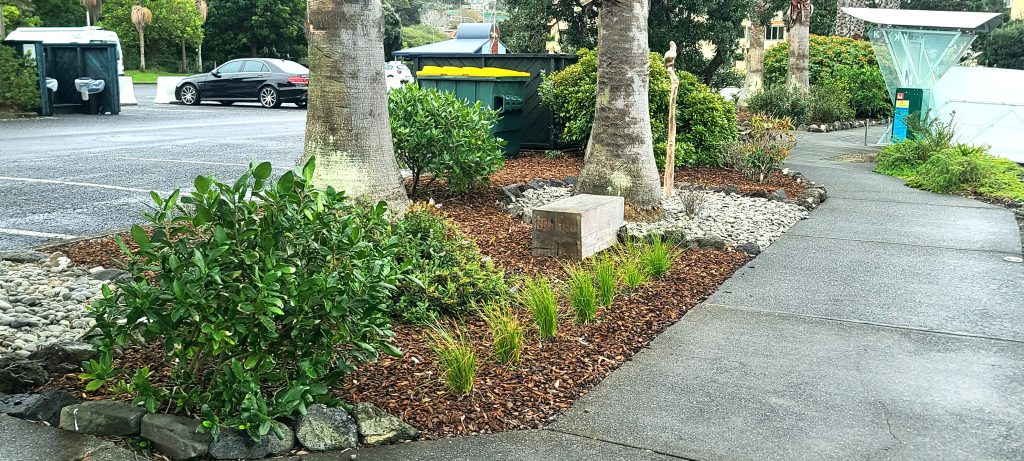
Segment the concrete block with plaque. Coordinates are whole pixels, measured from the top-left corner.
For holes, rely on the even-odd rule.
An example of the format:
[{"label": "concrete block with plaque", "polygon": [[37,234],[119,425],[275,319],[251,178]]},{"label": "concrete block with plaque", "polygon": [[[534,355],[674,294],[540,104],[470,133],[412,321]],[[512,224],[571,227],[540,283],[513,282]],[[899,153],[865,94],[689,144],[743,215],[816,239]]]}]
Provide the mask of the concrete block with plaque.
[{"label": "concrete block with plaque", "polygon": [[565,259],[581,260],[613,245],[617,242],[617,233],[624,224],[624,197],[580,194],[533,209],[532,254],[542,256],[552,256]]}]

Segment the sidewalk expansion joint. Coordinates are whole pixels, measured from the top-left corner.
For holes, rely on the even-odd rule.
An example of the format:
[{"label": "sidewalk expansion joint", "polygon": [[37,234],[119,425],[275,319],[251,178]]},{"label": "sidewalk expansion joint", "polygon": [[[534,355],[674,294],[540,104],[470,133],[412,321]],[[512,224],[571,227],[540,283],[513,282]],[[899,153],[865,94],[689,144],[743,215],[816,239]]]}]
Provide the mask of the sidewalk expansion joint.
[{"label": "sidewalk expansion joint", "polygon": [[802,237],[807,238],[853,242],[868,243],[872,243],[888,245],[935,249],[967,252],[992,254],[1005,256],[1009,254],[1015,255],[1021,251],[1014,252],[986,249],[975,249],[954,247],[930,245],[925,245],[901,242],[884,241],[880,240],[857,239],[838,237],[810,235],[793,232],[785,234],[788,236]]},{"label": "sidewalk expansion joint", "polygon": [[618,446],[632,449],[646,451],[676,459],[686,461],[700,461],[699,459],[686,457],[653,449],[599,438],[577,434],[575,433],[553,428],[545,428],[545,430],[579,438]]},{"label": "sidewalk expansion joint", "polygon": [[[992,205],[984,202],[976,201],[976,204],[970,205],[943,204],[914,201],[896,200],[888,200],[863,198],[845,197],[841,195],[834,195],[830,193],[827,198],[826,202],[832,200],[845,200],[891,204],[921,205],[925,206],[949,208],[959,208],[978,209],[995,210],[1004,209],[996,205]],[[827,183],[825,186],[828,187]]]}]

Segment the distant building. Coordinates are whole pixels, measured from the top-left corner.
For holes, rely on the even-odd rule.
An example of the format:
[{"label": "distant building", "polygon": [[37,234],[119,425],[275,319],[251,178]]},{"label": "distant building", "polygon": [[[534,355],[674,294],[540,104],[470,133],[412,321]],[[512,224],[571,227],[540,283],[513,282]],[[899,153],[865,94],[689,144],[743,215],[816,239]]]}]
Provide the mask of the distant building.
[{"label": "distant building", "polygon": [[458,25],[454,38],[449,40],[405,49],[394,52],[393,55],[397,57],[409,55],[436,54],[461,53],[488,54],[507,54],[507,48],[497,37],[498,31],[495,23],[463,23]]},{"label": "distant building", "polygon": [[[766,50],[779,43],[787,40],[787,30],[782,12],[778,12],[764,28],[764,49]],[[738,51],[745,54],[750,45],[751,24],[750,20],[744,20],[742,24],[744,33],[743,37],[738,40]],[[736,69],[743,71],[746,69],[745,61],[736,61]]]},{"label": "distant building", "polygon": [[1010,13],[1011,19],[1024,19],[1024,0],[1011,0],[1010,9]]},{"label": "distant building", "polygon": [[496,0],[466,0],[466,7],[470,9],[483,11],[486,10],[491,10],[494,8]]}]

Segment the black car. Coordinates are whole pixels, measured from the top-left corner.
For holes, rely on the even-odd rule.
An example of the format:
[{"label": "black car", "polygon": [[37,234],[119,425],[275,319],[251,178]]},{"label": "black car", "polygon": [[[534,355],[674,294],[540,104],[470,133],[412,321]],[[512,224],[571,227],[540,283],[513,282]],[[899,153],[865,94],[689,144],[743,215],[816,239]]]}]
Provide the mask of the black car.
[{"label": "black car", "polygon": [[309,70],[296,62],[278,59],[256,58],[230,60],[210,72],[187,77],[178,83],[175,89],[175,98],[182,103],[194,106],[204,100],[217,101],[226,106],[241,101],[255,101],[268,108],[277,108],[282,103],[292,103],[300,107],[305,107],[307,103],[307,92],[309,77]]}]

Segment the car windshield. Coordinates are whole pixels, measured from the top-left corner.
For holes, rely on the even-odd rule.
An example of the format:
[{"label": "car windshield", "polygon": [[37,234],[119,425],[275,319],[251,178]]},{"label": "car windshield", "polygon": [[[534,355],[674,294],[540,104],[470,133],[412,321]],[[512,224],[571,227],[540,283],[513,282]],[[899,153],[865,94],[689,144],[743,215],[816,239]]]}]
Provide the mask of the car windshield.
[{"label": "car windshield", "polygon": [[309,69],[296,62],[286,60],[276,61],[275,63],[282,71],[287,73],[304,74],[309,74]]}]

